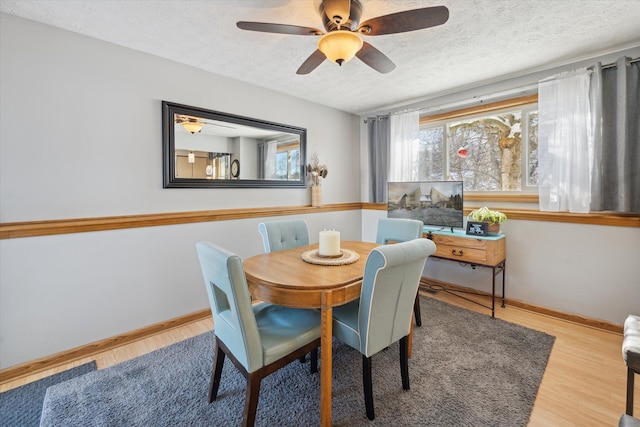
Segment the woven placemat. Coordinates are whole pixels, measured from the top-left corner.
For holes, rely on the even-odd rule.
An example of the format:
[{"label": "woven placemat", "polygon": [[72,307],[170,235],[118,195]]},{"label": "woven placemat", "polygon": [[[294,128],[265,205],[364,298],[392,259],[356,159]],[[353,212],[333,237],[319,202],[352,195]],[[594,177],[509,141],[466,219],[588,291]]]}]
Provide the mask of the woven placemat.
[{"label": "woven placemat", "polygon": [[333,266],[345,265],[354,263],[360,259],[360,255],[354,251],[347,249],[341,249],[342,256],[338,257],[322,257],[318,255],[319,249],[315,249],[304,252],[301,256],[304,261],[308,263],[320,265]]}]

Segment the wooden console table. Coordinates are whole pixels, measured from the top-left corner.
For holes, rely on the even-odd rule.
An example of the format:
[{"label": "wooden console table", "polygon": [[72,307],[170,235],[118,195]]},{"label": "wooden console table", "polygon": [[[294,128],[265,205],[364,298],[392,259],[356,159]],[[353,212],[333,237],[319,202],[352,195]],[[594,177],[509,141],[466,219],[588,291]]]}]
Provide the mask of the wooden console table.
[{"label": "wooden console table", "polygon": [[492,292],[491,307],[460,295],[461,291],[443,288],[443,291],[482,306],[491,310],[491,316],[495,318],[495,283],[497,274],[502,274],[502,307],[505,307],[505,280],[506,258],[506,235],[490,236],[471,236],[466,234],[464,230],[431,230],[425,227],[423,237],[431,239],[436,244],[437,250],[431,257],[435,257],[450,260],[491,268],[493,272],[492,279]]}]

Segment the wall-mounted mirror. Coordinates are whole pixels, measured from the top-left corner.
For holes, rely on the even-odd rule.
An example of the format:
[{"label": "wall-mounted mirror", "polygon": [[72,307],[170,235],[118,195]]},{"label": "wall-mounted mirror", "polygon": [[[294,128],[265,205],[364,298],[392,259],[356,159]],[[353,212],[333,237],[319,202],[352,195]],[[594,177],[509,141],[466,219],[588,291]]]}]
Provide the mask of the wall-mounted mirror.
[{"label": "wall-mounted mirror", "polygon": [[263,187],[306,187],[306,169],[304,164],[306,157],[306,129],[162,101],[163,139],[163,188],[240,187],[248,188]]}]

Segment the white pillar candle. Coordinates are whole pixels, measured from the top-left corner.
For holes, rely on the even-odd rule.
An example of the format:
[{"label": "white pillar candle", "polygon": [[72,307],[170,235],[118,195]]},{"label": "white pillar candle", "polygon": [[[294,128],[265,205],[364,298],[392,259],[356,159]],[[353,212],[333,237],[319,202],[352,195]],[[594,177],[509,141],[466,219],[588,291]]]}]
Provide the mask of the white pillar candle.
[{"label": "white pillar candle", "polygon": [[327,230],[319,232],[319,256],[336,256],[341,254],[340,249],[340,231],[325,231]]}]

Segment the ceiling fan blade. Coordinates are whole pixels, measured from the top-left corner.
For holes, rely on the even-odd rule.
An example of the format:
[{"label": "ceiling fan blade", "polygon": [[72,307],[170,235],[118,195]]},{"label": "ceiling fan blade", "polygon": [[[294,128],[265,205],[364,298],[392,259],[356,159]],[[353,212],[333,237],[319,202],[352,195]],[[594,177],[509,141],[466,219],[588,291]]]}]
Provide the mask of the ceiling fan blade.
[{"label": "ceiling fan blade", "polygon": [[326,58],[325,54],[318,49],[309,56],[299,68],[296,72],[296,74],[303,75],[308,74],[320,65]]},{"label": "ceiling fan blade", "polygon": [[419,30],[444,24],[449,19],[449,10],[444,6],[437,6],[398,12],[373,18],[362,23],[358,29],[358,31],[365,35],[385,35]]},{"label": "ceiling fan blade", "polygon": [[370,67],[379,72],[385,74],[390,72],[395,69],[396,65],[385,55],[380,51],[365,41],[362,48],[356,53],[357,57]]},{"label": "ceiling fan blade", "polygon": [[259,22],[239,21],[237,23],[237,27],[244,30],[293,35],[322,35],[323,31],[315,28],[292,25]]},{"label": "ceiling fan blade", "polygon": [[351,0],[322,0],[322,8],[328,18],[337,24],[339,24],[347,21],[350,16]]}]

